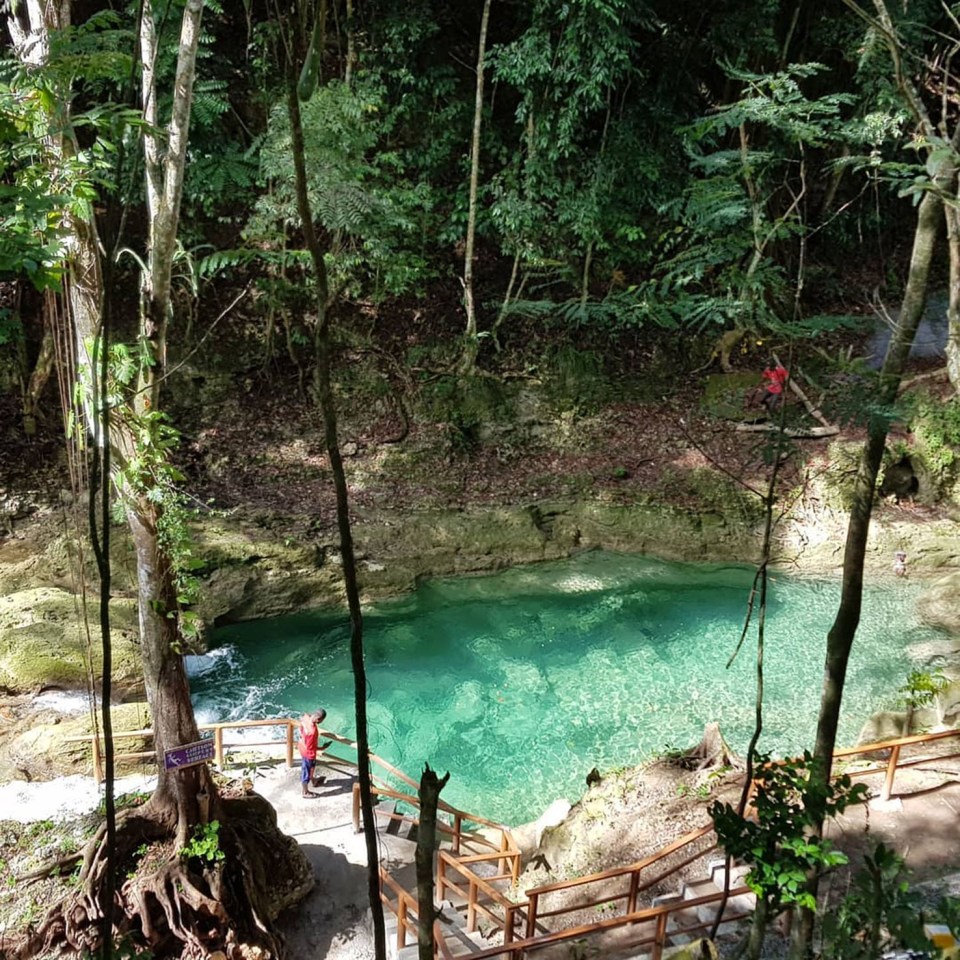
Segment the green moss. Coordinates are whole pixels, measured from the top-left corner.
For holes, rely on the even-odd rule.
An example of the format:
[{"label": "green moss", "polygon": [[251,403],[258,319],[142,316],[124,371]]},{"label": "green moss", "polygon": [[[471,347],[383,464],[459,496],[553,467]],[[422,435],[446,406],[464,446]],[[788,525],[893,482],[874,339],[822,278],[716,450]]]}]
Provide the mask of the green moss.
[{"label": "green moss", "polygon": [[[87,632],[79,618],[79,608],[73,595],[55,588],[37,588],[0,597],[0,684],[12,690],[27,692],[45,685],[54,685],[72,689],[85,689],[87,685]],[[113,644],[113,678],[120,685],[138,685],[142,675],[140,656],[134,640],[137,635],[136,601],[118,598],[111,602],[111,636]],[[101,646],[98,639],[92,645],[93,668],[96,675],[100,674],[102,662]],[[98,614],[94,608],[88,611],[88,626],[91,637],[99,638]]]},{"label": "green moss", "polygon": [[763,515],[763,505],[761,499],[723,473],[708,467],[698,467],[689,469],[667,469],[661,476],[661,487],[674,499],[680,498],[696,505],[695,509],[703,521],[709,524],[732,522],[749,526],[761,522]]},{"label": "green moss", "polygon": [[824,500],[824,506],[828,508],[848,512],[851,506],[855,482],[860,462],[862,443],[857,441],[833,441],[828,448],[828,466],[821,478],[820,486]]}]

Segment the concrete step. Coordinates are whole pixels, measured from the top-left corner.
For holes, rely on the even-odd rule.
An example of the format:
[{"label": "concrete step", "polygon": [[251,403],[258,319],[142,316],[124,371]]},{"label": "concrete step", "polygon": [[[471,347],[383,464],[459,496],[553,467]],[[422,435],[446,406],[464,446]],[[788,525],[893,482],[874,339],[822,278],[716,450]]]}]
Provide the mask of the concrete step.
[{"label": "concrete step", "polygon": [[[723,890],[726,873],[726,860],[713,860],[708,865],[708,873],[718,889]],[[744,879],[750,870],[749,866],[742,864],[732,863],[730,873],[730,889],[744,885]]]},{"label": "concrete step", "polygon": [[[467,957],[491,946],[490,942],[486,941],[478,931],[468,933],[465,928],[465,920],[447,900],[440,905],[439,921],[448,955],[454,957]],[[419,951],[416,942],[409,943],[398,952],[396,948],[397,938],[397,917],[388,911],[385,918],[385,927],[388,957],[392,960],[417,960]]]},{"label": "concrete step", "polygon": [[390,800],[380,800],[374,808],[375,815],[382,825],[381,830],[388,835],[397,836],[415,843],[417,839],[418,829],[417,824],[401,819],[397,815],[397,804]]},{"label": "concrete step", "polygon": [[[725,905],[722,918],[729,920],[752,913],[755,906],[755,898],[752,893],[746,892],[730,896]],[[683,889],[683,897],[687,900],[693,900],[722,893],[722,886],[718,889],[713,879],[708,878],[698,880],[685,883]],[[718,899],[714,902],[702,904],[694,908],[702,923],[709,923],[714,921],[721,902]],[[743,889],[736,885],[733,890]]]},{"label": "concrete step", "polygon": [[676,934],[679,938],[683,933],[684,928],[695,926],[701,922],[695,908],[685,908],[681,905],[686,901],[681,892],[657,896],[651,902],[651,907],[669,907],[673,908],[668,918],[668,934]]}]

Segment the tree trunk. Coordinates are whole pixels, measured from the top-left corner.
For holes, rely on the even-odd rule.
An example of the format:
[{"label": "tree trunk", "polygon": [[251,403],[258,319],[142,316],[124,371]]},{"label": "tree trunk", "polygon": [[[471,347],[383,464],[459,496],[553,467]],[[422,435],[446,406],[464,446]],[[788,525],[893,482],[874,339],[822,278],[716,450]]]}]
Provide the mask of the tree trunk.
[{"label": "tree trunk", "polygon": [[946,356],[948,376],[955,392],[960,394],[960,212],[950,203],[943,205],[946,222],[949,257],[949,296],[947,316],[948,324],[948,333],[946,345]]},{"label": "tree trunk", "polygon": [[127,514],[135,548],[138,583],[139,622],[146,694],[151,711],[159,777],[157,787],[149,802],[151,810],[176,829],[177,844],[186,845],[194,825],[208,822],[210,806],[216,793],[206,764],[183,769],[165,770],[164,750],[199,740],[199,734],[192,706],[176,616],[177,600],[172,564],[158,544],[159,507],[143,497],[128,505]]},{"label": "tree trunk", "polygon": [[752,919],[746,947],[746,954],[747,960],[760,960],[768,922],[769,908],[764,897],[758,897]]},{"label": "tree trunk", "polygon": [[461,366],[461,373],[471,373],[476,360],[478,331],[474,293],[473,271],[477,212],[480,153],[480,142],[482,126],[485,50],[491,0],[485,0],[482,13],[476,70],[476,86],[474,120],[472,136],[467,233],[465,241],[464,284],[464,299],[466,314],[465,343]]},{"label": "tree trunk", "polygon": [[[901,307],[900,318],[888,347],[874,409],[880,411],[871,417],[853,490],[844,556],[840,605],[834,622],[828,634],[822,693],[814,753],[816,764],[812,767],[811,780],[820,779],[824,784],[830,777],[843,691],[848,662],[861,614],[865,554],[876,484],[888,432],[887,412],[895,399],[912,343],[924,309],[928,277],[937,237],[943,203],[938,189],[953,181],[955,173],[951,163],[943,165],[934,178],[934,188],[925,192],[919,208],[907,283]],[[807,955],[812,939],[814,916],[811,910],[803,910],[794,928],[791,958],[799,960]],[[809,886],[815,896],[819,877],[814,876]],[[815,832],[822,835],[822,822]]]},{"label": "tree trunk", "polygon": [[37,414],[42,393],[52,373],[55,361],[54,338],[53,334],[54,324],[54,313],[58,308],[56,295],[49,291],[44,296],[44,303],[42,312],[43,322],[43,334],[39,353],[23,393],[22,408],[24,433],[27,437],[36,435],[37,425]]},{"label": "tree trunk", "polygon": [[346,35],[347,41],[344,72],[344,82],[347,87],[351,86],[356,56],[355,21],[353,0],[346,0]]},{"label": "tree trunk", "polygon": [[329,288],[324,253],[315,230],[307,187],[306,164],[302,125],[298,98],[296,64],[289,62],[287,68],[287,102],[295,176],[297,203],[305,242],[311,255],[316,285],[317,330],[315,344],[317,353],[314,383],[316,399],[322,411],[326,445],[335,487],[343,576],[351,623],[351,660],[354,678],[358,773],[368,869],[368,895],[374,928],[374,946],[377,960],[386,960],[386,941],[382,902],[380,898],[379,854],[373,805],[366,709],[367,688],[363,644],[363,625],[349,512],[348,492],[342,458],[339,449],[336,409],[330,378]]},{"label": "tree trunk", "polygon": [[198,45],[204,0],[187,0],[183,13],[170,123],[162,132],[158,125],[155,67],[157,49],[152,0],[143,0],[140,37],[144,119],[148,123],[143,134],[149,229],[147,271],[143,278],[143,302],[141,306],[141,339],[150,351],[152,363],[143,364],[139,397],[139,409],[159,409],[159,384],[166,361],[166,336],[171,307],[172,266],[176,248]]},{"label": "tree trunk", "polygon": [[429,765],[425,764],[419,787],[420,819],[415,857],[418,897],[418,946],[419,960],[434,960],[434,942],[433,929],[437,913],[434,898],[434,856],[436,848],[437,822],[437,811],[440,792],[449,780],[449,772],[440,779]]}]

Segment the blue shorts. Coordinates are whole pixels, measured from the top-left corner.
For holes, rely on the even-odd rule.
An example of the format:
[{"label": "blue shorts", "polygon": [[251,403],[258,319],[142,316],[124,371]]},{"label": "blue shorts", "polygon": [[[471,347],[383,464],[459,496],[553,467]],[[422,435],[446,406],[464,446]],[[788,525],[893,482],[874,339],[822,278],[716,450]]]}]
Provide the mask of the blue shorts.
[{"label": "blue shorts", "polygon": [[306,784],[311,780],[313,771],[316,763],[316,759],[306,759],[302,759],[301,778],[301,783]]}]

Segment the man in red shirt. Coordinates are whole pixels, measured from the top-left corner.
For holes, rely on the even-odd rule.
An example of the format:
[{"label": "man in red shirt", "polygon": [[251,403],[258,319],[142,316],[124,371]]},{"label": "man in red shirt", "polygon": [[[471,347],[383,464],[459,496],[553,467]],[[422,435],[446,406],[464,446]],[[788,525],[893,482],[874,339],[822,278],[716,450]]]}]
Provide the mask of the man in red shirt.
[{"label": "man in red shirt", "polygon": [[319,732],[317,724],[322,723],[326,716],[326,711],[322,708],[313,714],[303,714],[300,725],[299,751],[302,759],[301,775],[302,797],[307,798],[317,798],[316,794],[310,792],[309,785],[320,785],[312,779],[318,753],[324,751],[330,744],[331,740],[318,747],[318,740]]},{"label": "man in red shirt", "polygon": [[765,368],[762,373],[765,391],[760,401],[767,409],[771,413],[777,410],[783,401],[783,393],[784,387],[789,378],[789,372],[783,365],[778,364],[772,368]]}]

